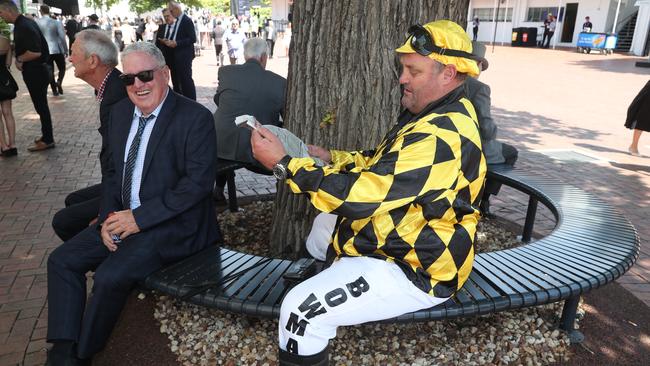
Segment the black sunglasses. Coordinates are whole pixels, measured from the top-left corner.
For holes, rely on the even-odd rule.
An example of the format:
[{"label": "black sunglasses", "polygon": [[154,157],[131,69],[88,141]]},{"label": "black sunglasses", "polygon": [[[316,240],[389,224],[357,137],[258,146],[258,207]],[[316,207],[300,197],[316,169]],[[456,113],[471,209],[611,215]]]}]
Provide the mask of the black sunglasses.
[{"label": "black sunglasses", "polygon": [[435,45],[434,40],[429,31],[420,24],[409,26],[408,34],[411,38],[410,45],[419,54],[423,56],[428,56],[432,53],[436,53],[442,55],[461,57],[471,59],[475,59],[472,54],[462,51],[442,48]]},{"label": "black sunglasses", "polygon": [[126,86],[129,86],[135,83],[136,76],[140,81],[145,82],[151,82],[154,78],[154,72],[162,67],[159,67],[155,69],[142,71],[136,74],[121,74],[119,77]]}]

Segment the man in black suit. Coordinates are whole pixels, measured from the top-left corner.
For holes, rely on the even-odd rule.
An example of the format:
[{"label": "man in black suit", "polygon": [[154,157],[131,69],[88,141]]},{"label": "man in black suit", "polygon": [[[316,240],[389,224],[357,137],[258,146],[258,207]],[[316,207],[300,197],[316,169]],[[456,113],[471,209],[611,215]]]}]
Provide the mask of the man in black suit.
[{"label": "man in black suit", "polygon": [[[286,79],[270,71],[265,70],[268,54],[267,43],[260,38],[254,38],[247,41],[244,46],[245,64],[221,66],[218,71],[218,86],[214,101],[218,108],[214,115],[217,133],[217,154],[220,159],[236,161],[244,164],[247,169],[260,173],[269,172],[253,158],[250,142],[251,134],[250,130],[236,126],[234,121],[237,116],[244,115],[252,115],[262,124],[269,125],[282,126],[281,118],[284,114]],[[219,201],[225,199],[222,192],[225,184],[225,177],[219,176],[216,182],[215,199]]]},{"label": "man in black suit", "polygon": [[194,43],[196,43],[196,35],[194,25],[191,19],[183,12],[180,4],[171,0],[168,4],[168,8],[172,15],[176,20],[172,28],[169,38],[159,40],[172,50],[173,69],[178,83],[174,83],[174,90],[188,98],[196,101],[196,91],[194,82],[192,78],[192,62],[194,58]]},{"label": "man in black suit", "polygon": [[171,14],[168,8],[163,8],[162,13],[164,22],[159,27],[156,34],[155,44],[161,51],[169,68],[174,92],[180,93],[180,84],[177,78],[176,71],[174,67],[174,60],[173,49],[167,45],[167,41],[173,33],[174,28],[174,24],[176,20]]},{"label": "man in black suit", "polygon": [[49,108],[47,97],[47,90],[50,72],[47,63],[49,56],[48,44],[36,22],[32,19],[22,15],[14,2],[7,0],[0,0],[0,18],[9,23],[14,24],[14,50],[17,70],[22,71],[23,79],[27,88],[36,112],[40,118],[42,136],[34,140],[34,145],[28,148],[28,151],[33,152],[47,150],[55,147],[51,114]]},{"label": "man in black suit", "polygon": [[[91,29],[87,29],[76,34],[76,40],[73,44],[71,50],[75,51],[69,59],[74,68],[74,73],[76,77],[83,80],[95,89],[96,99],[100,103],[99,112],[100,125],[98,130],[102,138],[102,144],[100,152],[100,164],[103,177],[106,172],[107,166],[107,143],[106,134],[111,106],[127,97],[126,88],[118,76],[122,74],[116,67],[118,63],[118,51],[111,39],[102,31]],[[86,228],[89,224],[97,219],[100,205],[100,183],[71,193],[65,199],[65,208],[57,212],[53,218],[52,225],[55,232],[63,241],[67,241]]]},{"label": "man in black suit", "polygon": [[[48,364],[86,363],[103,348],[134,284],[168,263],[179,260],[221,240],[214,209],[210,196],[216,172],[216,156],[214,124],[208,109],[189,99],[180,97],[168,88],[169,74],[162,53],[152,42],[135,42],[120,54],[124,73],[120,77],[127,87],[128,98],[114,104],[110,115],[107,136],[109,147],[108,170],[102,181],[102,200],[98,222],[54,250],[48,258],[48,342],[55,343],[48,356]],[[86,303],[86,275],[88,271],[95,271],[92,294]]]}]

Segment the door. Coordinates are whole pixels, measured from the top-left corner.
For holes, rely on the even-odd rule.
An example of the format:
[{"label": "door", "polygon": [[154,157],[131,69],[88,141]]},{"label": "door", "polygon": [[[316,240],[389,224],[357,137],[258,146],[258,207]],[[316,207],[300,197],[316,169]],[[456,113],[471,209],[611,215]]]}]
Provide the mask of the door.
[{"label": "door", "polygon": [[566,3],[566,13],[564,19],[564,23],[562,27],[562,31],[561,40],[562,43],[572,43],[575,27],[578,7],[578,3]]}]

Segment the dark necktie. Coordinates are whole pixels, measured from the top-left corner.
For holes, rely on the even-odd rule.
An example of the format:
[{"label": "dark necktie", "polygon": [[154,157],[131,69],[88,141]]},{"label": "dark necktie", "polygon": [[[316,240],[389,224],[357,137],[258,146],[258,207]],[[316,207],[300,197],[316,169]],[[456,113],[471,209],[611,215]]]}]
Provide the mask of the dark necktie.
[{"label": "dark necktie", "polygon": [[129,148],[124,170],[124,176],[122,190],[122,199],[124,208],[129,210],[131,202],[131,195],[133,172],[137,161],[140,144],[144,130],[148,122],[156,116],[152,114],[146,117],[142,116],[139,117],[139,122],[137,131]]}]

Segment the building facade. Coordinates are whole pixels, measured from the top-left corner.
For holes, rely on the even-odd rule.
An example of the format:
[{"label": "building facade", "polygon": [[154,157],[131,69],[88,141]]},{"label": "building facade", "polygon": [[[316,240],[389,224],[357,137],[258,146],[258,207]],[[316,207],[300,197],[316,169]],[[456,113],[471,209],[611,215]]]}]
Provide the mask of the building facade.
[{"label": "building facade", "polygon": [[507,44],[511,43],[512,29],[521,27],[538,28],[538,41],[542,38],[544,20],[549,13],[557,16],[557,28],[551,44],[563,47],[572,47],[576,45],[585,17],[589,16],[593,25],[592,32],[615,33],[619,35],[619,44],[627,49],[617,49],[621,51],[627,51],[636,55],[647,55],[650,18],[650,0],[577,0],[573,1],[561,0],[471,0],[468,12],[467,32],[472,35],[472,19],[478,17],[480,22],[478,34],[478,41],[485,42],[493,42]]}]

